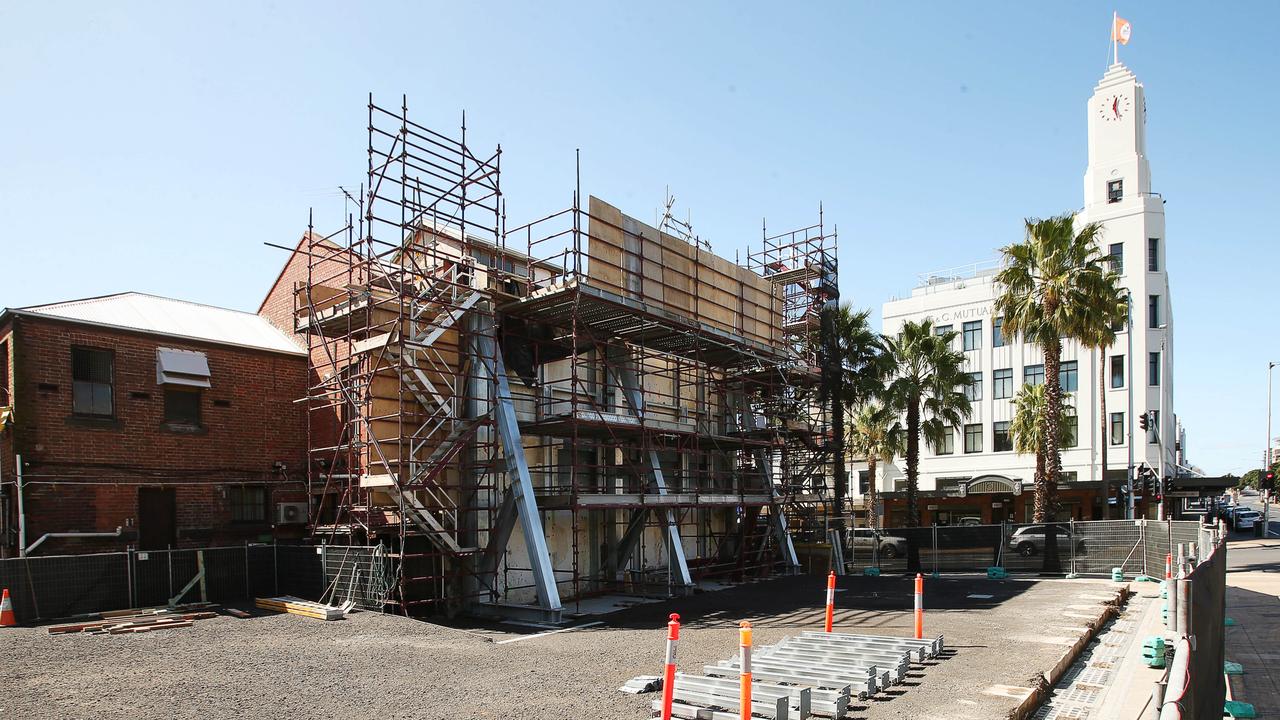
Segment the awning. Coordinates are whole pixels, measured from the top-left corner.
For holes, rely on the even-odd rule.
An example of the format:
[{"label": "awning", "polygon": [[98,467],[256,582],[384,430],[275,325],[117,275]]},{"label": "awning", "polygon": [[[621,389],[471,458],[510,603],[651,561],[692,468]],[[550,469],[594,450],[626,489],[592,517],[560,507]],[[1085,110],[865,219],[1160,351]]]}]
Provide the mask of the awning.
[{"label": "awning", "polygon": [[210,372],[206,355],[202,352],[163,348],[157,348],[157,383],[162,385],[166,384],[210,388]]}]

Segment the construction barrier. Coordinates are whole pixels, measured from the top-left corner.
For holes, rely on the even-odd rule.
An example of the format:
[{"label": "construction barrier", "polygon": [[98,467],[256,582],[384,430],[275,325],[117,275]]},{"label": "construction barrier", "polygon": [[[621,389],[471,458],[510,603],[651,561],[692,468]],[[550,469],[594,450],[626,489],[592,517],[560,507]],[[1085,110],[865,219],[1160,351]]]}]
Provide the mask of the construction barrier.
[{"label": "construction barrier", "polygon": [[833,570],[828,576],[827,580],[826,597],[825,622],[825,632],[832,632],[833,628],[834,608],[834,600],[836,575]]},{"label": "construction barrier", "polygon": [[752,635],[751,624],[746,621],[741,621],[740,626],[740,720],[750,720],[752,713],[752,670],[751,663]]},{"label": "construction barrier", "polygon": [[[855,528],[844,531],[840,556],[844,557],[846,569],[865,573],[866,567],[889,573],[987,572],[995,566],[1009,572],[1057,572],[1110,578],[1114,567],[1130,577],[1143,574],[1159,578],[1162,564],[1180,543],[1192,549],[1188,556],[1203,560],[1222,531],[1194,520],[1155,521],[1151,520],[1104,520],[1033,524],[960,525],[881,529]],[[912,553],[920,559],[918,568],[908,568]]]},{"label": "construction barrier", "polygon": [[1226,550],[1225,543],[1219,543],[1205,561],[1196,566],[1190,574],[1178,581],[1179,585],[1190,585],[1181,593],[1179,612],[1183,619],[1174,625],[1182,636],[1177,643],[1159,716],[1160,720],[1189,720],[1193,718],[1222,718],[1226,694],[1226,683],[1224,675],[1226,620]]},{"label": "construction barrier", "polygon": [[271,544],[205,548],[14,558],[0,560],[0,587],[10,588],[12,605],[18,621],[25,623],[107,611],[164,605],[195,581],[178,602],[206,601],[218,603],[248,602],[256,597],[290,595],[310,600],[352,601],[362,609],[381,610],[390,591],[391,562],[377,546],[320,546]]},{"label": "construction barrier", "polygon": [[915,618],[915,639],[923,639],[923,578],[921,574],[917,573],[915,580],[914,600]]},{"label": "construction barrier", "polygon": [[676,651],[680,626],[678,614],[672,613],[669,617],[664,673],[662,691],[661,720],[670,720],[672,713],[672,708],[676,671]]}]

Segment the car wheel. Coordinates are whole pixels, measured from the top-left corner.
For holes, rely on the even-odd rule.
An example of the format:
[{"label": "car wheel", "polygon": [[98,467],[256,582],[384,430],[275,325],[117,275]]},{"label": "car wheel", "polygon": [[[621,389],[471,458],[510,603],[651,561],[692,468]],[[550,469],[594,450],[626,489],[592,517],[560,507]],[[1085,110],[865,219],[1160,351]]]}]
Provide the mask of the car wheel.
[{"label": "car wheel", "polygon": [[893,559],[899,556],[899,552],[895,545],[886,545],[881,546],[880,553],[881,557],[888,559]]},{"label": "car wheel", "polygon": [[1017,551],[1020,556],[1025,557],[1030,557],[1036,554],[1036,549],[1033,543],[1028,541],[1024,541],[1017,546]]}]

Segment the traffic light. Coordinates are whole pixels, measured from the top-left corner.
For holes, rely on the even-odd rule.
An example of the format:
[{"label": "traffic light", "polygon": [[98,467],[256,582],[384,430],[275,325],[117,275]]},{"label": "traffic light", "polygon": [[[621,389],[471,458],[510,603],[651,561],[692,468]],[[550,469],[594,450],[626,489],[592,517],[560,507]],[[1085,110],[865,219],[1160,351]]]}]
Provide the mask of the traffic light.
[{"label": "traffic light", "polygon": [[1267,490],[1275,490],[1276,478],[1276,472],[1272,470],[1264,470],[1261,474],[1260,489]]},{"label": "traffic light", "polygon": [[1149,418],[1148,413],[1145,412],[1139,415],[1139,424],[1141,429],[1145,431],[1149,429]]}]

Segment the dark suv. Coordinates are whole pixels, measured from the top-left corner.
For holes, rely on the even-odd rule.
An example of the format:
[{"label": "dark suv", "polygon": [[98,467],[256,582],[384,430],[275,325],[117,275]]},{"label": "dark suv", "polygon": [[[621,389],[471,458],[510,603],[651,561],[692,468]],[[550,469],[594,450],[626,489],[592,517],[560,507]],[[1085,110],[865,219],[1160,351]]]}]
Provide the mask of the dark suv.
[{"label": "dark suv", "polygon": [[[1010,537],[1007,547],[1024,557],[1030,557],[1044,552],[1046,545],[1046,525],[1030,525],[1017,528]],[[1076,554],[1085,554],[1084,541],[1073,537],[1069,525],[1056,525],[1056,537],[1059,553],[1064,554],[1068,553],[1074,539]]]}]

